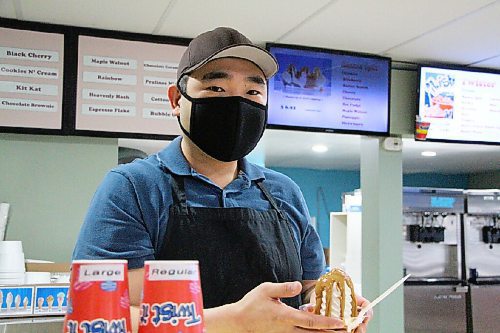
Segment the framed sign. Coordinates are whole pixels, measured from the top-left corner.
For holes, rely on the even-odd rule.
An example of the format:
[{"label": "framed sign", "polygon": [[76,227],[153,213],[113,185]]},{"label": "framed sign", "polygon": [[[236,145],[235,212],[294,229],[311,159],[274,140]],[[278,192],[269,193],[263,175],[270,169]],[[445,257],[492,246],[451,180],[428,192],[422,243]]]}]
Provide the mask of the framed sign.
[{"label": "framed sign", "polygon": [[187,47],[187,41],[177,40],[168,44],[169,39],[150,36],[148,40],[140,40],[140,35],[129,35],[121,37],[96,36],[86,32],[78,33],[78,52],[75,126],[75,134],[85,134],[124,137],[145,138],[171,138],[181,133],[176,117],[172,116],[172,112],[167,94],[168,85],[175,84],[178,64],[183,53]]},{"label": "framed sign", "polygon": [[[64,53],[65,37],[63,33],[28,30],[29,25],[21,26],[26,29],[7,27],[1,23],[0,28],[0,127],[3,131],[12,132],[34,132],[38,130],[50,133],[60,133],[63,128],[63,93],[64,71]],[[46,30],[59,30],[54,27]]]}]

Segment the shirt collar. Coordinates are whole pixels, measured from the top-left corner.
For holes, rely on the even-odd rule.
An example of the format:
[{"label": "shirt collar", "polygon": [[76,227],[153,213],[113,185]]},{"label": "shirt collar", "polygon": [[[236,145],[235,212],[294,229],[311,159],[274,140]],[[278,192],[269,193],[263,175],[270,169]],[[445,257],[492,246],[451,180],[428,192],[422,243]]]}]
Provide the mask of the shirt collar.
[{"label": "shirt collar", "polygon": [[[181,143],[182,137],[179,136],[172,141],[169,145],[155,155],[161,167],[165,168],[174,174],[182,176],[191,176],[193,170],[183,154],[181,148]],[[264,179],[266,178],[262,170],[262,168],[250,162],[244,157],[239,162],[239,169],[252,181]]]},{"label": "shirt collar", "polygon": [[186,176],[191,175],[191,167],[181,151],[181,143],[182,137],[180,136],[176,138],[162,150],[155,155],[160,165],[160,167],[168,169],[171,173],[182,176]]},{"label": "shirt collar", "polygon": [[249,179],[253,181],[266,179],[265,178],[265,176],[262,170],[262,168],[248,161],[249,160],[245,157],[239,161],[239,167],[241,171],[239,172],[242,172],[246,174]]}]

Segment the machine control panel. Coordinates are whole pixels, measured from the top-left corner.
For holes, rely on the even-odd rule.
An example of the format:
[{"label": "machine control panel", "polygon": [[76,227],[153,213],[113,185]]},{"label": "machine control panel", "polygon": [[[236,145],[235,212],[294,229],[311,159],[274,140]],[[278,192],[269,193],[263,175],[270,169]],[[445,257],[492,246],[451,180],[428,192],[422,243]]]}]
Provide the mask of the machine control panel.
[{"label": "machine control panel", "polygon": [[403,211],[406,212],[430,212],[428,211],[443,213],[443,212],[450,213],[463,213],[465,208],[465,198],[462,190],[446,189],[411,188],[405,187],[403,190]]},{"label": "machine control panel", "polygon": [[500,214],[500,192],[493,192],[488,193],[471,193],[467,194],[466,198],[467,206],[467,213],[470,214],[483,215],[487,215]]}]

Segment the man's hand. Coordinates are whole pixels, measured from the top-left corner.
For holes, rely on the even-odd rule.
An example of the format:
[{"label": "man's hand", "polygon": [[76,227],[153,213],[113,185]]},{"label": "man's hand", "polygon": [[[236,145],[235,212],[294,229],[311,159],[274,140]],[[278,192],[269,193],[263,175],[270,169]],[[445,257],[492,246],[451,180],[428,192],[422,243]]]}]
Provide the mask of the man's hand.
[{"label": "man's hand", "polygon": [[245,295],[241,300],[235,303],[216,308],[204,310],[205,320],[208,333],[219,332],[252,332],[256,333],[263,332],[267,333],[280,332],[326,332],[327,329],[340,329],[344,326],[342,321],[334,318],[329,318],[298,310],[288,306],[281,302],[279,298],[285,298],[295,296],[301,293],[302,285],[298,282],[288,282],[284,283],[264,283],[258,286]]},{"label": "man's hand", "polygon": [[[363,333],[367,332],[367,326],[368,322],[372,319],[373,315],[373,310],[369,310],[365,316],[365,318],[361,324],[359,325],[355,331],[355,333]],[[368,300],[361,296],[356,295],[356,300],[358,308],[363,308],[369,305],[370,303]]]}]

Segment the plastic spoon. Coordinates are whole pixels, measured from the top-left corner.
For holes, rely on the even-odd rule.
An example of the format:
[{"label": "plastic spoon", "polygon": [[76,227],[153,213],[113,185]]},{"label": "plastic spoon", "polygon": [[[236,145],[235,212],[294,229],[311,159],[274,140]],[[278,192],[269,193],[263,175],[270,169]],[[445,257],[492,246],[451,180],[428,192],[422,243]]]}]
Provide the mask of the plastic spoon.
[{"label": "plastic spoon", "polygon": [[352,318],[352,320],[347,326],[347,331],[350,332],[362,323],[364,319],[367,312],[384,299],[389,295],[410,277],[411,274],[406,275],[406,276],[395,283],[390,287],[382,294],[379,296],[372,302],[367,306],[361,309],[356,318]]}]

